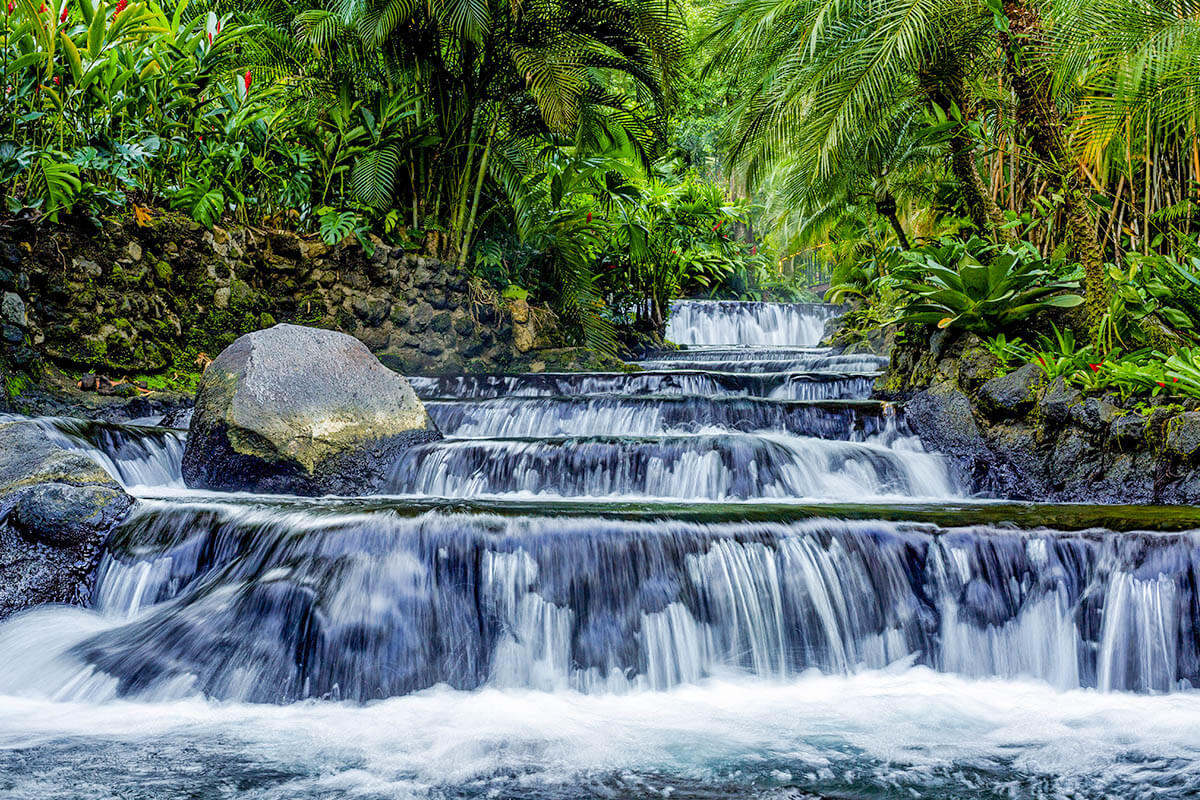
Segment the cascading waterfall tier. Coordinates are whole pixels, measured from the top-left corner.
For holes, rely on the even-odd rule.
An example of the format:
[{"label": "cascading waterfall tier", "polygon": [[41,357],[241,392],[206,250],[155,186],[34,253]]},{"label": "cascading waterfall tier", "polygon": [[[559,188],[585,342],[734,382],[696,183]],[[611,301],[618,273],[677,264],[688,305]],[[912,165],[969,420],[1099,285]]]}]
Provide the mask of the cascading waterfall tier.
[{"label": "cascading waterfall tier", "polygon": [[616,432],[629,436],[666,434],[769,431],[824,438],[858,440],[885,432],[890,424],[899,430],[896,409],[877,401],[784,401],[742,396],[703,398],[688,396],[625,396],[615,395],[530,398],[506,397],[483,400],[433,400],[424,404],[440,430],[447,436],[469,438],[518,438],[580,436],[609,436]]},{"label": "cascading waterfall tier", "polygon": [[[683,395],[699,397],[750,396],[796,400],[859,399],[870,395],[875,377],[875,373],[805,372],[784,372],[752,374],[718,371],[649,370],[635,373],[547,373],[512,375],[476,375],[410,378],[414,390],[423,400],[444,398],[483,399],[515,397],[591,396],[601,394],[634,395]],[[725,365],[714,365],[713,369],[718,370]]]},{"label": "cascading waterfall tier", "polygon": [[757,302],[681,300],[673,303],[665,334],[665,339],[680,345],[807,346],[815,345],[820,341],[825,325],[836,313],[835,307],[821,304],[788,304]]},{"label": "cascading waterfall tier", "polygon": [[31,418],[0,414],[0,423],[17,420],[30,421],[42,428],[54,442],[65,449],[78,451],[91,458],[127,488],[149,486],[183,488],[181,468],[185,436],[183,431],[151,426],[88,421],[74,418],[56,417]]},{"label": "cascading waterfall tier", "polygon": [[672,521],[640,522],[598,517],[498,516],[430,512],[408,517],[386,510],[358,514],[322,508],[146,502],[113,543],[96,583],[96,618],[53,645],[46,640],[47,618],[34,615],[3,630],[0,651],[32,654],[0,678],[6,692],[34,683],[53,696],[86,701],[118,696],[165,699],[198,693],[222,699],[276,702],[312,697],[369,699],[400,695],[443,683],[463,690],[487,686],[610,692],[667,688],[731,671],[781,680],[813,669],[838,675],[905,662],[972,677],[1036,678],[1058,687],[1169,693],[1200,681],[1200,597],[1190,566],[1199,541],[1194,534],[1065,533],[828,520],[707,524]]},{"label": "cascading waterfall tier", "polygon": [[701,500],[749,500],[757,498],[860,499],[867,497],[944,497],[952,493],[949,475],[941,458],[917,450],[887,445],[768,434],[703,434],[674,436],[603,438],[467,439],[413,447],[400,458],[383,490],[389,494],[467,497],[523,494],[571,497],[627,497]]}]

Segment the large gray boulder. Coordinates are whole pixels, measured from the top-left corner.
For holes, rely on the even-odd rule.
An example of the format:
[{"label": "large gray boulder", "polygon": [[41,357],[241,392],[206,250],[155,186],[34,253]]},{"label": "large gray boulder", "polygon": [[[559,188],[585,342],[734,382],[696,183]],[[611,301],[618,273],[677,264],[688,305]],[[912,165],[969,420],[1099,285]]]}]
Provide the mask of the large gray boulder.
[{"label": "large gray boulder", "polygon": [[311,495],[372,493],[381,485],[389,468],[404,449],[442,436],[405,379],[382,365],[361,341],[339,332],[282,324],[239,337],[208,366],[199,388],[182,464],[184,481],[192,488]]},{"label": "large gray boulder", "polygon": [[89,604],[91,577],[107,534],[126,516],[134,501],[110,475],[84,454],[63,448],[54,442],[43,428],[32,422],[15,422],[0,425],[0,619],[29,606],[51,602]]}]

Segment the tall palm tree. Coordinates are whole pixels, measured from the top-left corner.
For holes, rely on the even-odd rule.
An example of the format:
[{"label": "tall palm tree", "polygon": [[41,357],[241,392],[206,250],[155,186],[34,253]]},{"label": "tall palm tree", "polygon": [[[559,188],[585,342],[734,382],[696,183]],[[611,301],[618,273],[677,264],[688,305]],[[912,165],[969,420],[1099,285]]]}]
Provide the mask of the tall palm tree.
[{"label": "tall palm tree", "polygon": [[[513,192],[522,186],[511,173],[518,160],[498,151],[498,143],[563,136],[580,145],[617,141],[633,145],[647,163],[660,136],[663,110],[686,43],[680,20],[669,4],[656,0],[596,0],[582,5],[564,0],[527,0],[517,3],[488,0],[435,0],[429,4],[405,0],[335,0],[331,7],[308,10],[297,17],[301,33],[315,46],[330,46],[353,33],[359,47],[378,58],[387,93],[407,93],[415,101],[415,113],[407,121],[414,144],[409,160],[422,166],[408,187],[386,186],[383,196],[406,190],[418,217],[431,217],[446,228],[445,253],[464,263],[474,236],[487,181]],[[394,175],[392,169],[374,171],[382,181]]]},{"label": "tall palm tree", "polygon": [[716,60],[744,76],[745,90],[730,148],[732,157],[751,182],[789,150],[811,154],[804,160],[815,173],[812,185],[823,185],[841,170],[857,170],[864,162],[885,168],[871,153],[900,150],[900,143],[886,139],[910,128],[909,120],[933,107],[955,119],[943,141],[948,168],[959,182],[967,212],[980,231],[1005,236],[1004,218],[978,172],[975,142],[964,131],[975,110],[966,87],[976,74],[994,65],[994,27],[986,4],[972,0],[906,0],[902,2],[810,0],[737,0],[718,14],[710,40],[717,46]]}]

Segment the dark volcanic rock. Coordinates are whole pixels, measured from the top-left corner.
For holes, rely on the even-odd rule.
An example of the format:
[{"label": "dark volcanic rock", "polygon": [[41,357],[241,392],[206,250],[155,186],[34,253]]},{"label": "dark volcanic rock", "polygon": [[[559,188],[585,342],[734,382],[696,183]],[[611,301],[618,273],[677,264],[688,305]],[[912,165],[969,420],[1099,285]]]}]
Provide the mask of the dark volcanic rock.
[{"label": "dark volcanic rock", "polygon": [[1184,459],[1195,459],[1200,453],[1200,412],[1190,412],[1181,414],[1166,426],[1166,446],[1169,451]]},{"label": "dark volcanic rock", "polygon": [[1067,385],[1063,377],[1056,377],[1042,394],[1039,403],[1039,408],[1044,419],[1054,425],[1061,425],[1067,422],[1070,417],[1070,409],[1082,401],[1082,396],[1078,389]]},{"label": "dark volcanic rock", "polygon": [[1034,390],[1042,378],[1042,370],[1035,364],[1029,363],[1007,374],[990,379],[981,386],[978,394],[980,405],[992,418],[999,419],[1024,415],[1033,406]]},{"label": "dark volcanic rock", "polygon": [[[1159,399],[1123,398],[1114,394],[1090,396],[1058,378],[1045,385],[1035,364],[1026,365],[1010,374],[976,383],[985,370],[971,366],[982,362],[966,335],[955,341],[933,335],[926,344],[913,340],[893,353],[891,372],[877,384],[888,398],[905,402],[905,421],[929,449],[947,454],[962,489],[982,495],[1055,502],[1114,503],[1200,503],[1200,411],[1180,398]],[[940,359],[929,356],[935,350],[941,353]]]},{"label": "dark volcanic rock", "polygon": [[369,494],[377,488],[402,450],[441,436],[405,379],[382,365],[361,342],[343,333],[291,325],[279,325],[240,337],[210,364],[200,384],[183,461],[183,477],[193,488],[303,494]]},{"label": "dark volcanic rock", "polygon": [[125,516],[134,502],[113,478],[85,455],[63,449],[51,441],[40,427],[27,421],[0,425],[0,619],[32,605],[50,602],[88,603],[91,575],[105,537]]},{"label": "dark volcanic rock", "polygon": [[107,531],[124,518],[133,503],[132,498],[120,489],[107,486],[80,486],[62,483],[42,483],[17,492],[11,518],[18,529],[30,539],[56,547],[71,547],[87,543],[97,531]]},{"label": "dark volcanic rock", "polygon": [[163,427],[185,430],[189,428],[194,412],[194,407],[187,407],[185,408],[179,408],[165,414],[159,424]]}]

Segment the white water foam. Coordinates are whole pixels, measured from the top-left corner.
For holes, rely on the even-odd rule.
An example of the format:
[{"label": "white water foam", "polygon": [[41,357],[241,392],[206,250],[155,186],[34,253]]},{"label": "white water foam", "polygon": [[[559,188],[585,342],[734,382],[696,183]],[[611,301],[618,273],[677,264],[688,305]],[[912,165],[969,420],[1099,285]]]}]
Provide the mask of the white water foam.
[{"label": "white water foam", "polygon": [[324,702],[278,706],[204,702],[76,704],[0,696],[0,784],[10,797],[137,798],[196,796],[267,800],[323,798],[567,797],[808,797],[795,791],[838,797],[1041,798],[1186,798],[1200,791],[1200,695],[1139,696],[1057,691],[1037,682],[965,680],[916,667],[839,677],[808,675],[782,682],[713,680],[664,692],[599,696],[519,690],[452,691],[442,688],[364,706]]}]

